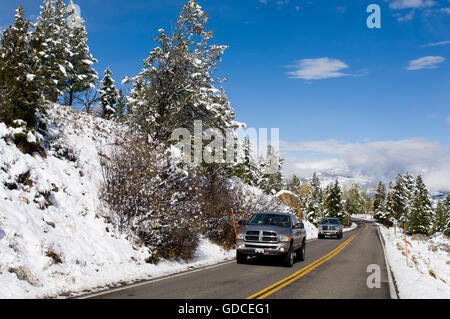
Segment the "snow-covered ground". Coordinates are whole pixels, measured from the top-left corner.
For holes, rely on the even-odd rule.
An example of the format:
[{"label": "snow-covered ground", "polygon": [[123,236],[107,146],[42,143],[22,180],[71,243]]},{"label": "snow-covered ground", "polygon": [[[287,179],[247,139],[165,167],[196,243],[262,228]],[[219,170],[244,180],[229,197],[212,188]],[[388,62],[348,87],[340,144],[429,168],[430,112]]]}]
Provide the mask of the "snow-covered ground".
[{"label": "snow-covered ground", "polygon": [[365,220],[370,221],[375,221],[372,215],[366,214],[355,214],[350,216],[352,216],[352,217]]},{"label": "snow-covered ground", "polygon": [[121,126],[62,106],[56,105],[49,110],[49,132],[53,139],[46,158],[24,154],[7,138],[15,133],[0,122],[0,288],[0,298],[32,298],[66,296],[75,292],[90,291],[97,288],[161,276],[230,259],[234,257],[234,251],[225,251],[205,239],[201,240],[195,259],[189,262],[164,261],[155,266],[144,261],[149,255],[147,250],[114,231],[114,227],[108,223],[100,216],[103,208],[99,199],[99,185],[102,179],[100,159],[107,151],[108,146],[121,136]]},{"label": "snow-covered ground", "polygon": [[355,223],[351,223],[353,224],[349,227],[344,228],[344,230],[342,231],[346,232],[351,231],[357,228],[357,224]]},{"label": "snow-covered ground", "polygon": [[398,228],[395,233],[393,226],[389,229],[380,225],[380,230],[385,242],[387,258],[390,264],[392,271],[399,293],[399,298],[404,299],[450,299],[450,239],[442,235],[437,235],[430,238],[428,237],[415,235],[411,236],[407,236],[407,244],[408,264],[406,264],[406,256],[404,236]]}]

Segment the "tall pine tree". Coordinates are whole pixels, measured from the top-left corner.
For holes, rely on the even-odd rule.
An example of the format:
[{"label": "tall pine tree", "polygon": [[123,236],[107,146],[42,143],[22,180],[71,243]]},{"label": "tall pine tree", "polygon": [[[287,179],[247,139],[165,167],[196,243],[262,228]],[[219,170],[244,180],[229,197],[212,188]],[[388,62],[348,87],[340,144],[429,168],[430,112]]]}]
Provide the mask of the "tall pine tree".
[{"label": "tall pine tree", "polygon": [[69,32],[66,17],[67,13],[66,8],[62,0],[56,0],[56,4],[51,0],[45,0],[44,5],[36,23],[34,29],[31,42],[33,47],[33,55],[38,67],[37,76],[37,80],[43,94],[47,101],[53,102],[57,102],[59,97],[63,95],[67,85],[66,80],[68,75],[68,71],[73,67],[69,61],[69,57],[72,55],[69,42]]},{"label": "tall pine tree", "polygon": [[93,57],[87,44],[88,42],[87,33],[84,25],[84,21],[79,15],[72,0],[70,0],[67,11],[68,40],[71,54],[68,57],[68,61],[72,67],[67,71],[67,76],[65,80],[65,101],[66,105],[72,106],[75,100],[81,100],[80,93],[85,92],[86,90],[95,88],[95,84],[98,79],[97,71],[91,66],[98,61]]},{"label": "tall pine tree", "polygon": [[321,220],[323,216],[323,198],[320,180],[316,173],[314,171],[310,185],[311,191],[306,195],[306,199],[304,205],[304,215],[308,221],[314,224],[314,225],[318,225]]},{"label": "tall pine tree", "polygon": [[325,215],[328,217],[339,218],[343,225],[346,221],[346,215],[343,208],[342,192],[337,179],[336,179],[335,183],[331,184],[326,188],[326,192],[324,202]]},{"label": "tall pine tree", "polygon": [[193,130],[194,120],[203,120],[203,127],[210,127],[222,129],[234,127],[234,112],[222,90],[218,90],[214,85],[221,79],[213,79],[211,74],[215,71],[226,46],[208,44],[213,37],[213,31],[206,31],[207,15],[194,0],[190,0],[182,9],[173,30],[172,34],[167,34],[163,29],[159,29],[159,36],[155,38],[158,45],[144,62],[144,68],[137,77],[128,80],[135,82],[128,103],[130,121],[143,132],[150,135],[153,140],[164,142],[169,140],[175,128],[187,128]]},{"label": "tall pine tree", "polygon": [[419,233],[427,235],[431,232],[431,229],[433,217],[433,209],[432,204],[431,197],[423,181],[421,176],[419,175],[416,180],[414,194],[412,198],[411,212],[408,216],[407,221],[407,232],[414,234]]},{"label": "tall pine tree", "polygon": [[99,113],[101,117],[106,119],[110,119],[114,116],[116,111],[115,108],[118,98],[118,92],[115,86],[114,81],[112,78],[112,73],[109,67],[105,70],[104,77],[101,82],[99,93],[100,108]]},{"label": "tall pine tree", "polygon": [[40,109],[40,96],[39,89],[35,80],[36,74],[35,66],[32,57],[28,31],[31,25],[29,21],[24,18],[24,8],[18,7],[15,13],[14,24],[6,29],[1,40],[0,59],[0,120],[10,126],[17,119],[24,120],[29,128],[35,128],[38,123],[38,119],[37,114]]},{"label": "tall pine tree", "polygon": [[433,233],[439,232],[443,232],[447,234],[448,234],[448,227],[450,219],[450,194],[448,193],[447,193],[444,200],[439,200],[436,206],[433,222]]}]

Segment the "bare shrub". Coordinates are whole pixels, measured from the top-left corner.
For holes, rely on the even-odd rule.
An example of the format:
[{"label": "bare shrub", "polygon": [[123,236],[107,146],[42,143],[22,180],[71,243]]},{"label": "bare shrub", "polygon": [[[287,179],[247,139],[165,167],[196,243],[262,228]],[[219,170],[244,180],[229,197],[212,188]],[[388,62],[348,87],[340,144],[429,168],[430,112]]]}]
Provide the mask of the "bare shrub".
[{"label": "bare shrub", "polygon": [[203,232],[207,238],[227,249],[232,248],[236,241],[232,213],[234,213],[236,223],[240,220],[246,220],[250,218],[253,213],[260,211],[275,211],[286,210],[286,207],[277,199],[272,196],[265,194],[259,190],[244,184],[240,179],[228,179],[213,174],[204,179],[197,188],[199,191],[198,200],[201,205],[202,217],[202,226]]},{"label": "bare shrub", "polygon": [[160,258],[173,258],[191,259],[198,244],[198,233],[195,220],[198,213],[198,209],[193,198],[194,189],[190,186],[193,179],[189,174],[170,162],[170,153],[162,147],[150,144],[145,140],[135,140],[129,143],[114,147],[109,157],[102,157],[102,167],[104,180],[101,197],[110,209],[112,213],[110,219],[122,232],[129,231],[140,238],[143,243],[150,249],[152,256],[150,261],[157,263]]}]

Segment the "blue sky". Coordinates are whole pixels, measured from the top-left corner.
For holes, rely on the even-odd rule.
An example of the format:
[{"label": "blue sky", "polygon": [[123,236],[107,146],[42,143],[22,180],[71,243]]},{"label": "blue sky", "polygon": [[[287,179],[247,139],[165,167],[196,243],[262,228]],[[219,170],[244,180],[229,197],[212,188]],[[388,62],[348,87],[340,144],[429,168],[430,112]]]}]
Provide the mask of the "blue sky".
[{"label": "blue sky", "polygon": [[[215,30],[214,42],[229,45],[218,73],[230,79],[224,86],[237,114],[237,120],[245,122],[251,127],[280,128],[283,154],[287,159],[285,170],[288,174],[295,173],[306,177],[314,170],[350,177],[359,181],[389,178],[399,169],[407,169],[417,174],[421,173],[434,190],[450,190],[450,152],[450,0],[373,0],[367,1],[243,0],[198,0],[210,17],[209,28]],[[156,44],[151,39],[159,28],[170,29],[170,21],[175,21],[184,1],[114,0],[107,1],[77,0],[89,34],[91,51],[100,62],[95,66],[101,76],[107,65],[111,67],[118,84],[124,76],[134,76],[142,67],[142,61]],[[24,5],[28,18],[35,19],[43,0],[9,0],[1,4],[0,25],[4,27],[12,22],[13,10],[19,4]],[[367,6],[373,2],[381,7],[381,29],[367,29]],[[375,151],[383,158],[372,163],[372,155],[361,165],[355,156],[371,154]]]}]

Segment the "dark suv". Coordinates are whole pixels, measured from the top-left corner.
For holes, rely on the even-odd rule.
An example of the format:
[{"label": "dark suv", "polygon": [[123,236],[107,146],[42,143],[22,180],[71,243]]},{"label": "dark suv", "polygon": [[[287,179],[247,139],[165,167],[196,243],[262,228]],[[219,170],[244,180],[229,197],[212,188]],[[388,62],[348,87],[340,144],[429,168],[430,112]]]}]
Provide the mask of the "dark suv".
[{"label": "dark suv", "polygon": [[259,256],[263,255],[270,256],[279,256],[283,258],[283,264],[289,267],[293,266],[295,257],[300,260],[304,260],[305,256],[305,252],[306,232],[304,228],[304,224],[300,222],[294,214],[278,212],[265,212],[254,214],[247,223],[243,221],[239,222],[240,227],[237,240],[237,248],[236,257],[238,263],[246,263],[249,256]]}]

